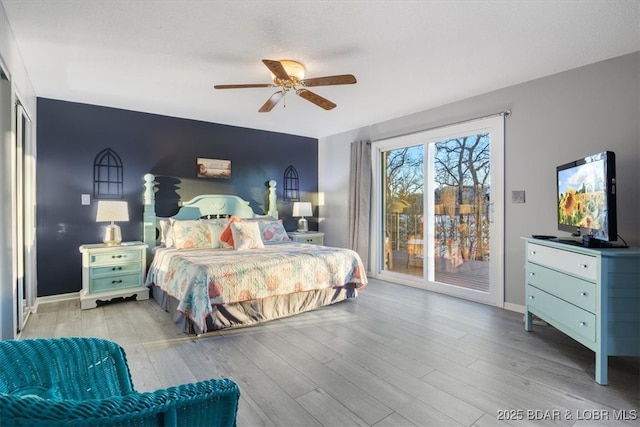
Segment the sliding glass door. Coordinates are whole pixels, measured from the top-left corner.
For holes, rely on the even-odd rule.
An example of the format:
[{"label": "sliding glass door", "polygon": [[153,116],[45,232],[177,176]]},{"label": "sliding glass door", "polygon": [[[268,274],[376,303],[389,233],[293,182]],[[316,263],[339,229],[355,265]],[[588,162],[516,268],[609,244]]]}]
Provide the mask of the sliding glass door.
[{"label": "sliding glass door", "polygon": [[502,252],[502,176],[503,120],[500,116],[376,142],[373,145],[373,160],[378,172],[375,194],[379,220],[374,223],[374,240],[377,244],[377,275],[385,279],[501,306],[503,281]]}]

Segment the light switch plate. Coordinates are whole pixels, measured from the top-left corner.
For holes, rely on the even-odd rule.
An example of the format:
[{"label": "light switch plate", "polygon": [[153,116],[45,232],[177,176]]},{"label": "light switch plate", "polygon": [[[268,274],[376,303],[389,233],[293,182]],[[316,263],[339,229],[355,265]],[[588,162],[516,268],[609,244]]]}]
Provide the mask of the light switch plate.
[{"label": "light switch plate", "polygon": [[90,194],[82,194],[81,197],[81,205],[90,205]]},{"label": "light switch plate", "polygon": [[525,203],[525,191],[523,190],[514,190],[516,191],[512,191],[512,203]]}]

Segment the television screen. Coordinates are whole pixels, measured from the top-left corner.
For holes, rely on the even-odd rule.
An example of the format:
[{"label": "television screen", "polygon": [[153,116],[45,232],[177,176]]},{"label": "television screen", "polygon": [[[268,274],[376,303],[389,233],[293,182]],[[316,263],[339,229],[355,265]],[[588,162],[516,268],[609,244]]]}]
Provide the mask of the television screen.
[{"label": "television screen", "polygon": [[603,152],[557,167],[558,225],[559,230],[570,232],[576,235],[581,235],[604,241],[617,241],[615,186],[615,154],[611,152]]}]

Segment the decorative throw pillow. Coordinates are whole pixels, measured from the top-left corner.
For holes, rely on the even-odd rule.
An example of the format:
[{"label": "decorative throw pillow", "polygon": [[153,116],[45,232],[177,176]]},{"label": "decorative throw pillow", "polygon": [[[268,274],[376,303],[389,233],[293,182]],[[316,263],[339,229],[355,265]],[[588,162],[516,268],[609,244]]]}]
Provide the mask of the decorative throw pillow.
[{"label": "decorative throw pillow", "polygon": [[231,216],[228,220],[226,227],[223,230],[220,235],[219,240],[224,243],[228,244],[230,247],[234,247],[234,238],[231,229],[231,224],[235,222],[242,221],[237,216]]},{"label": "decorative throw pillow", "polygon": [[205,248],[210,248],[212,239],[211,237],[211,233],[207,224],[199,220],[171,220],[174,236],[175,247],[178,249]]},{"label": "decorative throw pillow", "polygon": [[230,246],[226,243],[221,241],[220,237],[224,229],[226,228],[228,220],[226,219],[208,219],[203,221],[209,228],[211,235],[211,248],[223,248]]},{"label": "decorative throw pillow", "polygon": [[259,249],[264,248],[264,246],[258,224],[254,222],[235,221],[229,225],[233,234],[234,247],[236,250]]}]

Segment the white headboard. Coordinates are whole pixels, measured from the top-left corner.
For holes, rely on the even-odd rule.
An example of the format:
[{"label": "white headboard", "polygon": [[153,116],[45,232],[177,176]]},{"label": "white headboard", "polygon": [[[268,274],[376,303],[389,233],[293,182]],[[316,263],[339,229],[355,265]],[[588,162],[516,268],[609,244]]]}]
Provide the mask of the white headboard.
[{"label": "white headboard", "polygon": [[[278,213],[276,203],[276,181],[270,179],[268,190],[268,205],[266,215],[256,214],[251,208],[248,202],[235,195],[218,195],[214,194],[197,196],[188,201],[180,203],[180,208],[176,214],[169,218],[180,219],[196,219],[204,217],[216,218],[234,215],[243,218],[266,216],[278,219]],[[144,211],[143,215],[144,241],[150,250],[158,244],[158,220],[155,209],[155,176],[151,174],[144,174]]]}]

